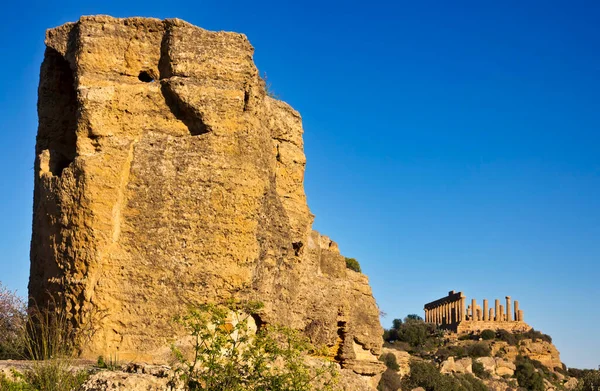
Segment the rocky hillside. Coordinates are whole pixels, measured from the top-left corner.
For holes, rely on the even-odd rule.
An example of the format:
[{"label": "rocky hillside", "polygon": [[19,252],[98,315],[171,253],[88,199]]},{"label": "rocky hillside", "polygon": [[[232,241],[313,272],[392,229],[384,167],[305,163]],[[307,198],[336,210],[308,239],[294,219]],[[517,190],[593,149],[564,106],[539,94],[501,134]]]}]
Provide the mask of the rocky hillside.
[{"label": "rocky hillside", "polygon": [[385,333],[388,338],[383,350],[382,359],[388,366],[378,389],[382,391],[398,390],[409,391],[422,386],[426,391],[457,390],[486,390],[501,391],[532,390],[540,391],[576,389],[578,381],[569,374],[560,360],[560,356],[550,337],[534,330],[524,333],[510,333],[506,331],[485,331],[481,333],[457,334],[443,331],[418,319],[406,319],[396,332],[392,329],[392,339],[389,331]]},{"label": "rocky hillside", "polygon": [[378,361],[382,344],[378,310],[366,276],[346,268],[345,261],[334,242],[311,229],[313,217],[307,206],[303,183],[305,163],[300,115],[286,103],[269,97],[252,58],[254,49],[243,34],[207,31],[177,19],[167,20],[90,16],[47,31],[45,58],[41,68],[38,105],[39,123],[36,150],[34,213],[29,293],[40,306],[52,299],[69,313],[75,326],[83,329],[92,323],[96,331],[82,349],[83,358],[117,355],[123,360],[164,363],[177,330],[172,323],[173,316],[186,310],[189,304],[226,301],[231,298],[262,301],[266,307],[255,320],[258,325],[279,323],[305,332],[315,344],[324,345],[346,373],[360,375],[365,389],[376,385],[384,366]]}]

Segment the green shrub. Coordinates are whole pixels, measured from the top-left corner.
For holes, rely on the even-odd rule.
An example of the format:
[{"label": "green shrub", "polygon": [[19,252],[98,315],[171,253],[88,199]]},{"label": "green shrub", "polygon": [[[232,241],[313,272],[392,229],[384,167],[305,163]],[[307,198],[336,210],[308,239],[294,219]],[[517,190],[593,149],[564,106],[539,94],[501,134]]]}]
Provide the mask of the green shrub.
[{"label": "green shrub", "polygon": [[36,390],[51,391],[55,391],[78,390],[89,377],[88,371],[83,370],[75,370],[72,366],[70,360],[54,358],[48,360],[35,362],[30,370],[25,373],[25,381]]},{"label": "green shrub", "polygon": [[398,339],[398,330],[393,328],[391,329],[384,329],[383,337],[384,341],[390,342],[399,340]]},{"label": "green shrub", "polygon": [[489,346],[485,343],[477,343],[470,345],[466,348],[467,354],[470,358],[486,357],[491,355],[491,350]]},{"label": "green shrub", "polygon": [[186,390],[230,390],[235,391],[260,389],[278,391],[295,391],[334,390],[337,374],[334,364],[324,364],[312,367],[305,363],[304,357],[314,349],[300,332],[286,328],[274,326],[264,327],[253,334],[249,327],[249,319],[258,312],[262,305],[258,303],[250,303],[240,304],[231,302],[226,306],[208,304],[191,309],[189,313],[176,319],[178,323],[188,330],[194,341],[191,361],[174,345],[172,349],[179,364],[176,370],[176,377],[171,381],[176,384],[183,384]]},{"label": "green shrub", "polygon": [[378,391],[395,391],[399,390],[402,384],[400,376],[393,370],[389,368],[383,373],[377,388]]},{"label": "green shrub", "polygon": [[535,341],[540,340],[550,343],[552,343],[552,338],[548,335],[542,333],[533,329],[532,329],[524,333],[512,333],[505,330],[498,330],[497,335],[497,339],[507,342],[509,345],[516,346],[524,339],[530,339],[535,342]]},{"label": "green shrub", "polygon": [[411,390],[415,388],[422,387],[427,391],[432,391],[443,390],[443,386],[447,384],[447,381],[434,365],[428,362],[420,361],[412,361],[410,364],[410,374],[402,380],[402,389]]},{"label": "green shrub", "polygon": [[347,268],[359,273],[361,273],[361,268],[359,262],[354,258],[350,258],[346,257],[345,259]]},{"label": "green shrub", "polygon": [[484,330],[481,334],[481,338],[484,340],[492,340],[496,337],[496,333],[494,331],[487,329],[489,330]]},{"label": "green shrub", "polygon": [[[600,370],[576,370],[580,372],[578,377],[579,381],[579,387],[578,391],[596,391],[600,389]],[[571,372],[571,368],[569,371]]]},{"label": "green shrub", "polygon": [[490,377],[490,373],[486,371],[482,363],[477,361],[473,361],[472,364],[472,368],[474,375],[482,379],[486,379]]},{"label": "green shrub", "polygon": [[390,369],[394,371],[398,371],[399,369],[399,365],[398,365],[396,356],[392,353],[385,353],[380,357],[380,361],[384,362],[384,363],[388,369]]},{"label": "green shrub", "polygon": [[22,376],[17,376],[17,378],[13,380],[7,378],[5,374],[0,372],[0,390],[5,391],[37,391],[33,387],[25,382],[22,378]]},{"label": "green shrub", "polygon": [[512,346],[516,346],[519,342],[519,338],[512,333],[505,330],[498,330],[497,335],[497,339],[498,339],[505,342]]},{"label": "green shrub", "polygon": [[484,383],[470,374],[465,374],[461,375],[457,375],[456,378],[458,384],[453,386],[452,390],[463,391],[489,391],[488,387],[486,387]]},{"label": "green shrub", "polygon": [[488,389],[482,382],[471,375],[459,375],[453,376],[441,374],[437,368],[432,363],[421,361],[413,361],[410,365],[411,370],[409,375],[402,380],[402,390],[411,390],[418,387],[422,387],[427,391],[487,391]]},{"label": "green shrub", "polygon": [[97,360],[97,367],[103,369],[107,369],[112,371],[118,369],[120,366],[117,354],[111,355],[113,354],[109,355],[108,360],[105,360],[104,356],[99,356]]},{"label": "green shrub", "polygon": [[531,360],[524,359],[523,357],[518,357],[516,363],[516,368],[514,376],[517,380],[519,386],[527,390],[532,391],[545,391],[543,376],[535,370],[535,368]]},{"label": "green shrub", "polygon": [[530,339],[534,341],[534,342],[538,340],[538,339],[549,343],[552,343],[552,338],[548,335],[544,334],[539,331],[532,329],[522,334],[521,337],[523,339]]},{"label": "green shrub", "polygon": [[429,351],[436,348],[441,345],[441,341],[442,332],[436,325],[424,322],[423,318],[415,314],[411,314],[404,318],[404,320],[394,319],[392,328],[384,331],[383,337],[386,342],[393,343],[395,348],[398,348],[396,344],[401,343],[408,344],[408,348],[401,345],[403,350],[416,354],[421,354],[425,351]]},{"label": "green shrub", "polygon": [[466,357],[468,355],[466,350],[463,346],[452,345],[446,346],[439,349],[434,355],[444,361],[450,357],[454,357],[458,359]]}]

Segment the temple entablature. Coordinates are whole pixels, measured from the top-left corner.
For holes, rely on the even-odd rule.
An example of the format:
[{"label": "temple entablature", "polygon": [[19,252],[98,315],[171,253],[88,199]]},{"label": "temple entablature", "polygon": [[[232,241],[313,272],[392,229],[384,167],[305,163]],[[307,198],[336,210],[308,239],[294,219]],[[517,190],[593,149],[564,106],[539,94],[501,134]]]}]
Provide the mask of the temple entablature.
[{"label": "temple entablature", "polygon": [[493,307],[489,307],[489,303],[487,299],[482,300],[482,308],[473,297],[468,306],[466,296],[461,292],[450,291],[447,296],[424,305],[425,317],[425,321],[456,332],[461,333],[475,331],[481,331],[486,329],[497,330],[502,329],[513,332],[525,332],[532,328],[524,322],[524,316],[523,311],[519,307],[519,302],[514,300],[514,310],[510,295],[505,297],[505,305],[500,304],[500,300],[496,299]]}]

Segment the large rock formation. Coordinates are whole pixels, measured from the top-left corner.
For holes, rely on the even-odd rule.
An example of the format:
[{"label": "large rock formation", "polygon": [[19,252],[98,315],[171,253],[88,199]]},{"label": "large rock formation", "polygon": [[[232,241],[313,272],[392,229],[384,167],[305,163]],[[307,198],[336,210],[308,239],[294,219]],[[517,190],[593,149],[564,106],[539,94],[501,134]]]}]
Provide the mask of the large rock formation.
[{"label": "large rock formation", "polygon": [[259,322],[280,323],[305,331],[316,344],[326,344],[344,369],[375,378],[383,370],[377,360],[381,347],[381,330],[376,306],[366,276],[347,269],[335,243],[311,229],[313,218],[306,204],[303,182],[305,163],[300,115],[285,103],[269,97],[252,59],[254,49],[243,34],[207,31],[177,19],[167,20],[94,16],[48,30],[39,86],[39,126],[36,150],[34,212],[29,292],[39,306],[58,296],[77,326],[94,318],[98,330],[82,352],[85,357],[118,354],[121,359],[161,362],[175,331],[171,319],[190,303],[221,302],[231,297],[260,300],[266,305]]}]

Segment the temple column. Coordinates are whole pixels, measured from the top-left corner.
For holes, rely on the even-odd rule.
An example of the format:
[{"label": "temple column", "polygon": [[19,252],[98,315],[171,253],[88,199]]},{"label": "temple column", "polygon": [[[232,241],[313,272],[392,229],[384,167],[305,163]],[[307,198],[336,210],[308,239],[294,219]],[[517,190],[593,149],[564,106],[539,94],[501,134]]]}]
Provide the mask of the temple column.
[{"label": "temple column", "polygon": [[466,301],[464,297],[461,297],[460,302],[460,319],[461,321],[465,321],[466,320],[466,316],[465,301]]},{"label": "temple column", "polygon": [[506,320],[509,321],[509,322],[513,320],[513,317],[511,309],[511,298],[510,296],[506,296]]},{"label": "temple column", "polygon": [[499,299],[495,299],[495,316],[494,320],[497,321],[501,321],[500,312],[500,308]]},{"label": "temple column", "polygon": [[493,321],[494,319],[494,315],[493,311],[494,311],[491,307],[489,310],[489,318],[488,316],[489,321]]},{"label": "temple column", "polygon": [[444,305],[444,323],[447,324],[449,323],[449,305],[450,304],[446,303]]},{"label": "temple column", "polygon": [[489,310],[488,309],[488,301],[489,300],[485,299],[483,301],[483,319],[484,321],[488,321],[489,320],[488,317]]},{"label": "temple column", "polygon": [[500,321],[504,321],[504,306],[502,305],[500,305],[500,310],[499,317]]},{"label": "temple column", "polygon": [[524,321],[523,316],[523,310],[519,310],[519,314],[517,315],[519,315],[519,319],[520,321]]},{"label": "temple column", "polygon": [[514,307],[515,321],[520,321],[519,316],[519,302],[520,301],[516,300],[514,302]]},{"label": "temple column", "polygon": [[471,311],[472,321],[476,321],[477,319],[477,308],[476,299],[473,298],[472,300],[471,307]]},{"label": "temple column", "polygon": [[452,317],[452,322],[453,324],[458,322],[458,302],[456,301],[452,303],[453,312]]}]

